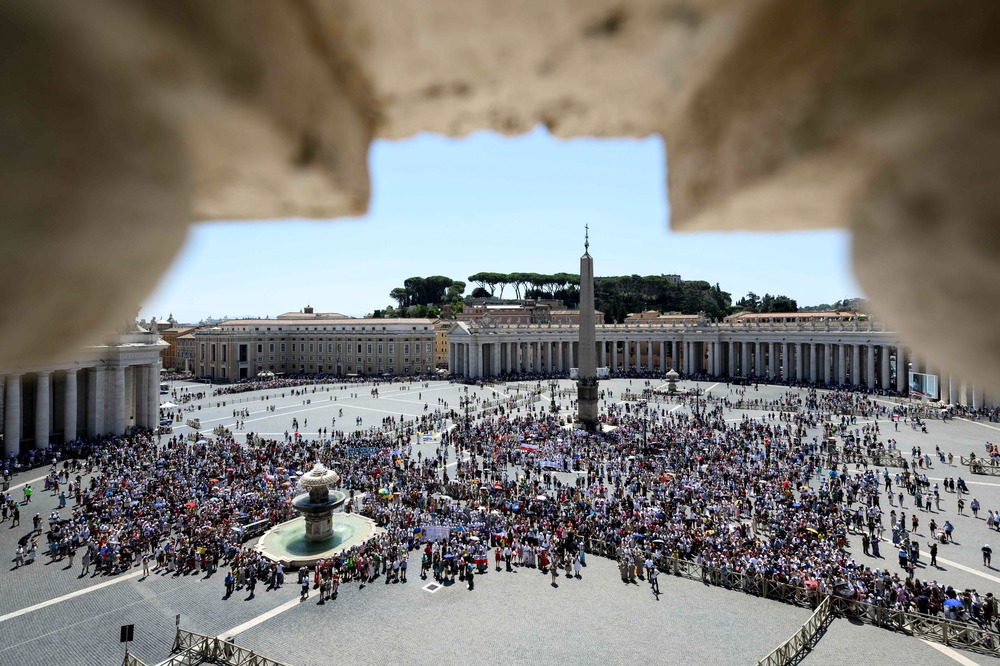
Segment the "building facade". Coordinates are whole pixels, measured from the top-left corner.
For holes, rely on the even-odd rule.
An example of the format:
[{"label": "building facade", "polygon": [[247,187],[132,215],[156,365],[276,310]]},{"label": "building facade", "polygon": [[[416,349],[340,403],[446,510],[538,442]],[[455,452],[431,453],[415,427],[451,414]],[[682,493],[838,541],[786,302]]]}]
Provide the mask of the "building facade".
[{"label": "building facade", "polygon": [[0,368],[0,431],[3,435],[4,457],[9,457],[28,447],[43,449],[51,443],[69,442],[81,437],[94,437],[107,433],[120,434],[132,426],[158,427],[161,352],[165,345],[156,334],[137,329],[118,335],[108,344],[84,348],[76,355],[63,361],[32,368]]},{"label": "building facade", "polygon": [[239,381],[267,373],[283,374],[324,374],[336,376],[414,375],[433,372],[435,365],[435,319],[356,319],[339,315],[325,315],[306,312],[282,315],[274,319],[227,320],[178,338],[178,353],[196,375],[220,382]]},{"label": "building facade", "polygon": [[[908,392],[909,371],[939,375],[941,400],[975,407],[996,404],[996,396],[985,396],[983,389],[953,377],[930,359],[923,359],[902,344],[896,334],[875,321],[807,318],[794,322],[711,322],[696,316],[690,321],[667,323],[652,320],[621,324],[598,324],[596,328],[596,351],[599,367],[607,367],[612,373],[626,370],[664,373],[670,368],[687,375],[703,373],[725,378],[751,378],[815,382]],[[512,325],[459,322],[452,326],[449,336],[449,371],[453,375],[475,378],[521,373],[566,373],[579,365],[578,327],[573,325]]]}]

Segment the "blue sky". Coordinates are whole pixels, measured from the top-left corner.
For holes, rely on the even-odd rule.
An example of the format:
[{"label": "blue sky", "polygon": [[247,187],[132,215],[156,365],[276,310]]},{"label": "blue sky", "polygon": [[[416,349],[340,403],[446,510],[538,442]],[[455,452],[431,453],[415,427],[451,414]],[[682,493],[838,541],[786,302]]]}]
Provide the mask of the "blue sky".
[{"label": "blue sky", "polygon": [[388,293],[410,276],[445,275],[461,281],[478,271],[578,272],[585,223],[589,225],[596,275],[680,273],[683,278],[717,282],[736,299],[749,291],[788,295],[807,305],[863,295],[848,270],[849,237],[843,232],[678,234],[670,232],[663,145],[660,140],[558,140],[538,130],[515,139],[482,132],[461,140],[424,135],[400,142],[376,141],[370,155],[373,194],[369,212],[364,218],[316,221],[286,220],[197,224],[189,234],[185,247],[143,306],[142,317],[173,315],[182,322],[211,317],[271,316],[311,305],[316,309],[360,316],[391,303]]}]

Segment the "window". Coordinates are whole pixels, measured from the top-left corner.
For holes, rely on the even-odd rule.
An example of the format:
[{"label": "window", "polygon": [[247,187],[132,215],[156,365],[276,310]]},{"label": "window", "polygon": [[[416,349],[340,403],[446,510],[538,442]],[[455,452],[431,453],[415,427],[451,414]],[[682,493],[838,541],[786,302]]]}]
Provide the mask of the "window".
[{"label": "window", "polygon": [[418,356],[421,352],[421,343],[415,343],[415,352]]},{"label": "window", "polygon": [[280,343],[280,351],[281,353],[285,353],[286,351],[286,344],[284,343]]},{"label": "window", "polygon": [[263,353],[263,345],[261,344],[257,344],[257,353],[259,354]]},{"label": "window", "polygon": [[297,345],[296,343],[292,343],[291,346],[291,352],[296,352],[297,350]]},{"label": "window", "polygon": [[337,351],[338,355],[342,353],[342,343],[337,343]]},{"label": "window", "polygon": [[210,347],[211,362],[215,363],[216,357],[216,345],[212,344]]},{"label": "window", "polygon": [[258,356],[256,360],[256,361],[258,364],[263,363],[263,356]]},{"label": "window", "polygon": [[372,354],[372,344],[368,343],[370,344],[367,344],[367,352],[368,354]]},{"label": "window", "polygon": [[394,353],[394,344],[389,344],[388,347],[388,353],[391,355],[395,354]]},{"label": "window", "polygon": [[328,343],[327,348],[327,353],[332,353],[333,351],[333,345],[332,343]]},{"label": "window", "polygon": [[[359,342],[359,344],[357,344],[357,353],[360,354],[362,353],[362,346]],[[370,348],[369,351],[370,353]]]},{"label": "window", "polygon": [[404,355],[408,355],[410,346],[409,344],[404,344],[403,347],[403,351]]},{"label": "window", "polygon": [[[272,354],[270,357],[269,355],[269,362],[274,362],[275,358]],[[270,369],[273,369],[273,365],[272,368]]]},{"label": "window", "polygon": [[378,344],[378,354],[383,354],[383,346],[382,344]]},{"label": "window", "polygon": [[269,353],[273,354],[275,351],[275,345],[272,341],[270,344],[269,342]]},{"label": "window", "polygon": [[309,343],[309,353],[314,353],[314,343]]}]

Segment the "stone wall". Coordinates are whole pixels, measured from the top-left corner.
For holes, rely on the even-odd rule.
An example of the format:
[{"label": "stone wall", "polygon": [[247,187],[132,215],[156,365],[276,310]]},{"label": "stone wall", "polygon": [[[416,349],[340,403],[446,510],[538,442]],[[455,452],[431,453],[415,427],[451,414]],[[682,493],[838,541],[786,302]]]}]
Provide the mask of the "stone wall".
[{"label": "stone wall", "polygon": [[366,153],[372,138],[405,138],[423,130],[456,136],[484,128],[515,135],[541,123],[557,136],[664,136],[668,151],[672,223],[679,231],[852,228],[856,275],[885,318],[930,359],[975,382],[1000,384],[1000,326],[992,304],[1000,293],[1000,234],[996,234],[1000,99],[999,3],[983,0],[954,4],[931,0],[840,1],[756,0],[195,0],[15,0],[0,5],[0,34],[10,56],[0,61],[0,136],[3,200],[0,276],[7,289],[0,303],[0,364],[39,361],[96,338],[147,294],[177,251],[192,220],[346,216],[364,213],[369,193]]}]

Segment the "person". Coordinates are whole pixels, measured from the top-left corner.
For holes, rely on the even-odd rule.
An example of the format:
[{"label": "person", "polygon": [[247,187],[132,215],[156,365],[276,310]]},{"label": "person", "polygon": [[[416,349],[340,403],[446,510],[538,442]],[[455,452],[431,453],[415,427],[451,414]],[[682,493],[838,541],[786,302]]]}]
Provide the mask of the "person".
[{"label": "person", "polygon": [[954,528],[950,521],[946,520],[943,527],[945,533],[945,537],[948,542],[953,542],[953,532]]},{"label": "person", "polygon": [[468,590],[471,591],[474,589],[474,579],[475,575],[474,570],[474,565],[471,560],[467,565],[467,569],[466,576],[468,583]]},{"label": "person", "polygon": [[30,484],[26,484],[23,490],[24,500],[24,504],[31,503],[31,496],[33,491]]},{"label": "person", "polygon": [[938,549],[938,545],[936,541],[933,541],[928,544],[929,548],[930,560],[930,566],[937,566],[937,562],[936,560]]},{"label": "person", "polygon": [[231,569],[225,577],[224,582],[226,592],[225,597],[228,598],[233,594],[234,586],[234,579]]},{"label": "person", "polygon": [[973,498],[970,504],[970,507],[973,513],[974,517],[978,518],[978,513],[981,506],[977,498]]},{"label": "person", "polygon": [[983,556],[984,566],[989,567],[991,563],[992,550],[989,545],[990,544],[985,544],[981,549]]},{"label": "person", "polygon": [[648,571],[648,576],[652,591],[653,591],[654,595],[659,595],[660,593],[658,582],[658,570],[654,564]]}]

